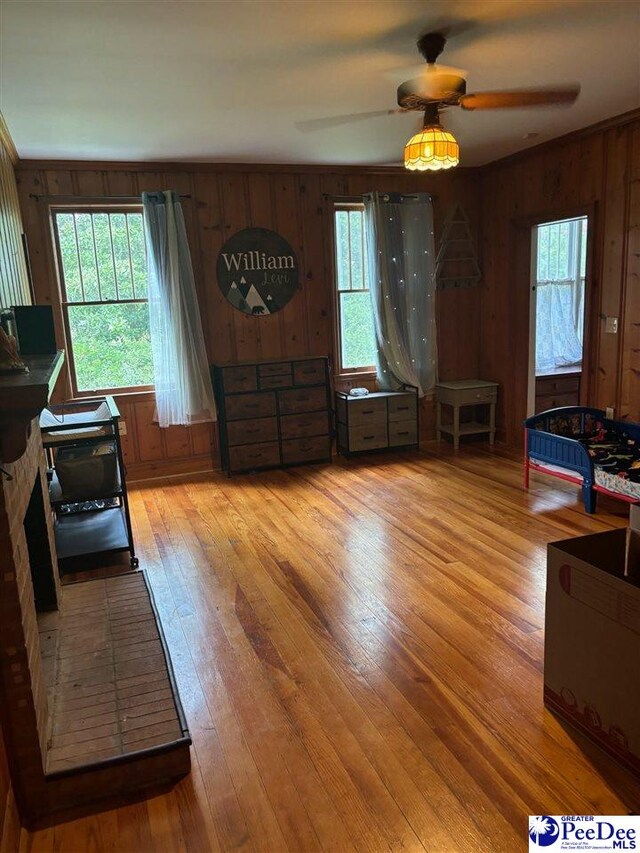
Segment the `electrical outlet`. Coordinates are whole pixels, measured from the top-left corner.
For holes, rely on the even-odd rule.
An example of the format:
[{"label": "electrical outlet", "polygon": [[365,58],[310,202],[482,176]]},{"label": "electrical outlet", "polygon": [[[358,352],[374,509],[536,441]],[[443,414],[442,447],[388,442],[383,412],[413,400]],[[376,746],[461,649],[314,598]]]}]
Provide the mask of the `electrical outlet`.
[{"label": "electrical outlet", "polygon": [[120,421],[119,424],[119,434],[122,435],[127,435],[127,431],[126,422],[124,421]]},{"label": "electrical outlet", "polygon": [[605,332],[612,334],[617,334],[618,330],[618,317],[605,317]]},{"label": "electrical outlet", "polygon": [[605,412],[606,418],[610,420],[614,420],[614,408],[612,407],[606,407]]}]

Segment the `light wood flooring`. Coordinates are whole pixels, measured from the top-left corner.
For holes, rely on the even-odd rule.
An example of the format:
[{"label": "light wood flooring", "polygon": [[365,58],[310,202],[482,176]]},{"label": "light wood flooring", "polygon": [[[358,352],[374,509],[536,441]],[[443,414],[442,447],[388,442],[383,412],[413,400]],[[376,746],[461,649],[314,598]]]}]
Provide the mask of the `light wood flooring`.
[{"label": "light wood flooring", "polygon": [[576,487],[534,474],[530,493],[521,491],[521,463],[515,452],[473,444],[454,454],[448,445],[431,444],[420,453],[396,454],[231,478],[216,474],[156,482],[132,489],[131,502],[141,566],[147,570],[160,612],[194,745],[192,774],[167,795],[21,837],[23,851],[316,851],[432,851],[436,853],[514,853],[526,850],[528,814],[626,813],[640,809],[640,785],[561,725],[541,704],[546,542],[627,524],[627,505],[601,499],[597,516],[586,517]]}]

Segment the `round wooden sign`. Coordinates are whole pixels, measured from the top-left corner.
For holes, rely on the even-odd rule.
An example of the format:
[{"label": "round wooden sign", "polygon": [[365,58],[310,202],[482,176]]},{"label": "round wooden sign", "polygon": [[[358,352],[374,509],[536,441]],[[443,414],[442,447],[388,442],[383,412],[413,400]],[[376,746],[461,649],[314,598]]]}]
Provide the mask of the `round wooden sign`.
[{"label": "round wooden sign", "polygon": [[299,271],[296,256],[287,241],[275,232],[262,228],[248,228],[235,233],[222,247],[217,262],[217,274],[218,284],[225,297],[235,308],[253,316],[263,316],[274,313],[284,307],[294,295],[299,283]]}]

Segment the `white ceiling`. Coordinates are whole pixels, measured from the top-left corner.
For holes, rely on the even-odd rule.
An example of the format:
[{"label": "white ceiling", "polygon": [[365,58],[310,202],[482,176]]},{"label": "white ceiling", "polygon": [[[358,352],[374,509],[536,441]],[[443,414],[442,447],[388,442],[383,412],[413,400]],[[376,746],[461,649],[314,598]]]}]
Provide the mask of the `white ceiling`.
[{"label": "white ceiling", "polygon": [[442,121],[460,140],[462,165],[477,165],[640,106],[640,0],[334,0],[22,0],[1,0],[0,106],[21,158],[88,160],[188,160],[271,163],[382,164],[398,163],[405,140],[420,126],[419,114],[385,116],[305,134],[293,122],[346,113],[394,108],[397,85],[411,75],[406,68],[422,61],[414,45],[424,31],[450,27],[449,40],[440,61],[467,70],[467,90],[473,91],[579,82],[583,90],[573,107],[473,113],[448,110]]}]

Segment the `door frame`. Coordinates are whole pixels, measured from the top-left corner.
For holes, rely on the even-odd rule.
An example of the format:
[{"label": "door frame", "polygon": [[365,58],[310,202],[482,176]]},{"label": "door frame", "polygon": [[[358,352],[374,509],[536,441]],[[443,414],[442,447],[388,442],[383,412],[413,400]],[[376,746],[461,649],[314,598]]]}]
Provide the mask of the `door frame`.
[{"label": "door frame", "polygon": [[[598,320],[596,309],[598,302],[596,295],[599,284],[596,274],[595,251],[599,244],[597,238],[599,232],[598,205],[593,203],[552,208],[525,216],[512,218],[515,239],[512,243],[512,251],[516,254],[511,259],[513,269],[517,270],[520,278],[524,278],[524,269],[528,270],[526,285],[530,297],[526,300],[527,312],[526,317],[513,318],[521,330],[528,343],[526,364],[522,364],[520,369],[526,369],[526,394],[519,395],[523,410],[517,414],[525,418],[531,405],[535,408],[535,357],[532,348],[535,332],[532,323],[533,294],[532,290],[535,265],[533,230],[536,226],[551,222],[587,217],[587,235],[585,277],[585,292],[582,369],[580,385],[579,402],[581,406],[589,405],[592,399],[594,382],[593,369],[593,348],[597,340]],[[518,280],[518,287],[524,287],[524,281]],[[526,251],[526,263],[522,255]],[[533,389],[533,402],[530,394]],[[522,382],[522,373],[519,378]]]}]

